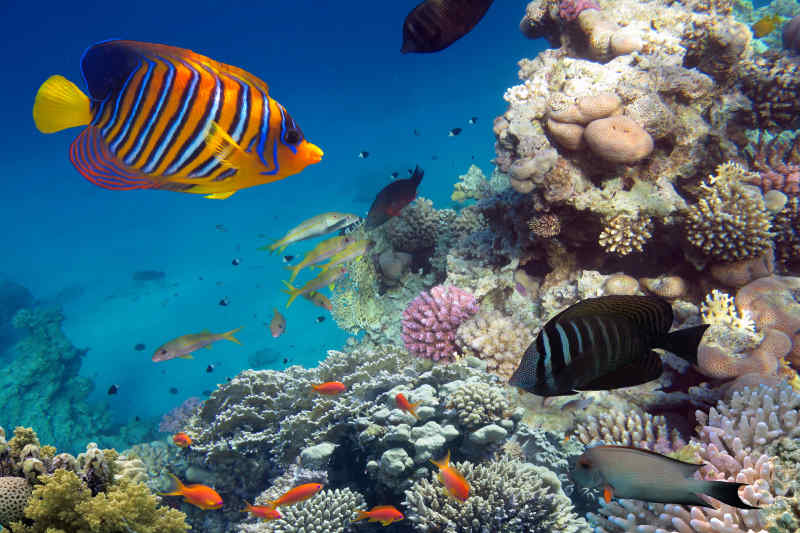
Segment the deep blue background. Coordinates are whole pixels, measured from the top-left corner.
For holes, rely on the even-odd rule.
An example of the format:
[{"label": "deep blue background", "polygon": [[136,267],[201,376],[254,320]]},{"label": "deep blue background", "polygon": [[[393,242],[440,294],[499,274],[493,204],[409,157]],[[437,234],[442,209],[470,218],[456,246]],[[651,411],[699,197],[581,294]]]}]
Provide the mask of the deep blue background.
[{"label": "deep blue background", "polygon": [[[51,298],[65,287],[78,286],[83,295],[65,303],[68,333],[77,345],[91,347],[81,372],[98,380],[97,398],[104,398],[109,383],[121,384],[120,394],[111,400],[120,417],[161,412],[223,379],[222,373],[204,374],[206,362],[220,359],[228,376],[245,365],[248,353],[269,346],[309,366],[345,339],[331,320],[316,325],[317,309],[299,301],[289,309],[287,334],[274,342],[263,327],[275,306],[283,308],[280,278],[286,278],[280,260],[254,248],[282,235],[291,226],[322,211],[350,211],[363,215],[376,192],[388,182],[390,173],[420,165],[427,171],[419,193],[446,208],[454,181],[474,162],[490,173],[493,154],[492,120],[507,108],[501,97],[506,87],[516,84],[517,60],[535,56],[544,43],[526,40],[517,29],[526,2],[499,0],[473,32],[440,54],[400,55],[402,22],[416,1],[332,2],[301,0],[291,2],[177,1],[1,3],[3,83],[0,87],[0,133],[4,180],[0,204],[0,229],[4,254],[0,274],[28,286],[38,298]],[[49,75],[58,73],[80,83],[79,59],[86,46],[112,37],[164,43],[187,48],[252,72],[269,83],[272,96],[287,108],[310,140],[325,150],[323,162],[281,182],[245,190],[224,201],[162,191],[107,191],[85,181],[71,166],[66,151],[79,129],[43,136],[34,127],[30,111],[37,88]],[[173,337],[207,328],[221,331],[244,325],[241,347],[224,342],[194,361],[173,361],[157,367],[148,358],[154,347]],[[131,271],[153,268],[167,272],[166,284],[144,288],[131,283]],[[147,343],[147,352],[134,352],[131,347],[138,342]],[[216,305],[223,295],[232,298],[230,307]],[[446,136],[454,126],[465,130],[459,137]],[[178,397],[166,393],[169,386],[180,387]],[[371,153],[365,161],[355,156],[363,149]],[[288,253],[302,253],[308,245],[288,249]],[[476,126],[466,124],[470,116],[480,117]],[[240,267],[231,267],[232,257],[242,258]],[[216,224],[224,224],[228,232],[215,231]]]}]

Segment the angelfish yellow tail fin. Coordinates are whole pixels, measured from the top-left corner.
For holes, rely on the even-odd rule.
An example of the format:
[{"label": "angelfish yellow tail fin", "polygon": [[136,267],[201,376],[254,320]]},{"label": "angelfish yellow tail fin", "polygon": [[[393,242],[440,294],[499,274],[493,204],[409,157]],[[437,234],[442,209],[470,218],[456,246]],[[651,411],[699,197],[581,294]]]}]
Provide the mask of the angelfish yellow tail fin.
[{"label": "angelfish yellow tail fin", "polygon": [[52,133],[68,128],[88,125],[92,119],[91,107],[89,99],[76,85],[61,75],[53,75],[42,84],[36,95],[33,110],[33,117],[37,129],[43,133]]}]

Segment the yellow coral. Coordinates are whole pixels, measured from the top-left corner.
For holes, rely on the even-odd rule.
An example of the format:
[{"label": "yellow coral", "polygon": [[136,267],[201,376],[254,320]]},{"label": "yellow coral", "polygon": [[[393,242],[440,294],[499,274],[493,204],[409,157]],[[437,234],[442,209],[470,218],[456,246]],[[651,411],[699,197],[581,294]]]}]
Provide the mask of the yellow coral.
[{"label": "yellow coral", "polygon": [[652,237],[652,223],[649,217],[620,214],[605,221],[604,227],[598,238],[599,244],[608,252],[623,256],[627,255],[634,251],[642,252],[644,244]]},{"label": "yellow coral", "polygon": [[740,330],[744,330],[756,334],[755,324],[749,311],[740,312],[736,307],[734,303],[734,298],[728,294],[719,290],[715,289],[705,296],[700,308],[700,313],[704,322],[714,326],[724,326]]},{"label": "yellow coral", "polygon": [[380,307],[376,300],[378,293],[378,277],[373,263],[369,258],[361,257],[350,264],[348,277],[339,280],[336,284],[331,301],[332,305],[331,314],[339,327],[352,333],[375,326],[379,323],[380,315]]}]

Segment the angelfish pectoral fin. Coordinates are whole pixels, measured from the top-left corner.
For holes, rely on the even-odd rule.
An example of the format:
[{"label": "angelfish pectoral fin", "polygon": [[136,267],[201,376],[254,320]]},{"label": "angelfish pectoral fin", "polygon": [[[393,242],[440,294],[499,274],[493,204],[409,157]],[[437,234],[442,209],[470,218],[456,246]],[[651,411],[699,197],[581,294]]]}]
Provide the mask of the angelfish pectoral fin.
[{"label": "angelfish pectoral fin", "polygon": [[609,504],[613,496],[613,488],[608,484],[603,487],[603,493],[604,501]]},{"label": "angelfish pectoral fin", "polygon": [[223,167],[238,169],[243,167],[246,161],[247,154],[235,140],[216,122],[212,122],[208,130],[205,140],[206,144],[212,149],[215,157]]}]

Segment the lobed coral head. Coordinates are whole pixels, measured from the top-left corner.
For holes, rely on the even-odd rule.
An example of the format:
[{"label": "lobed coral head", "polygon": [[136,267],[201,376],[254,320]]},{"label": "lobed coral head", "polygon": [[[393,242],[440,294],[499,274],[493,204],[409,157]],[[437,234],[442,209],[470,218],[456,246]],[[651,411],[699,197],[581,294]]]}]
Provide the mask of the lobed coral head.
[{"label": "lobed coral head", "polygon": [[461,289],[451,286],[438,285],[434,287],[428,292],[423,292],[407,306],[402,316],[403,341],[407,349],[414,355],[435,360],[454,360],[454,342],[456,330],[460,324],[478,311],[478,305],[473,295]]}]

